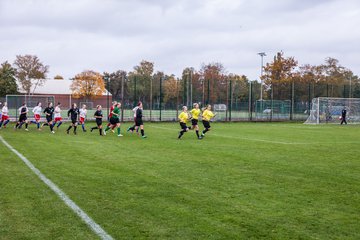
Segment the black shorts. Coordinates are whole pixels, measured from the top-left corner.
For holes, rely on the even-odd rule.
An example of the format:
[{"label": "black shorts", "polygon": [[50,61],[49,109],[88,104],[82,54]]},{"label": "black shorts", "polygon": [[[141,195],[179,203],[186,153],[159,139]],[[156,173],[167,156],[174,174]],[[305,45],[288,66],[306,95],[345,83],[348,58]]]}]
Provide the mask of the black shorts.
[{"label": "black shorts", "polygon": [[194,126],[198,125],[198,119],[192,119],[192,126]]},{"label": "black shorts", "polygon": [[19,122],[22,122],[27,120],[27,116],[25,115],[20,115],[19,120]]},{"label": "black shorts", "polygon": [[188,128],[185,123],[181,122],[180,123],[181,129],[186,130]]},{"label": "black shorts", "polygon": [[46,117],[46,119],[48,123],[52,121],[53,120],[52,117]]},{"label": "black shorts", "polygon": [[135,124],[136,126],[140,126],[143,125],[143,121],[140,117],[139,120],[137,117],[135,120]]},{"label": "black shorts", "polygon": [[102,124],[102,120],[96,120],[96,122],[97,126],[101,126]]},{"label": "black shorts", "polygon": [[207,128],[211,128],[210,123],[211,122],[203,120],[202,122],[204,127]]},{"label": "black shorts", "polygon": [[77,124],[77,119],[71,119],[72,124]]},{"label": "black shorts", "polygon": [[120,122],[119,118],[112,118],[114,117],[110,118],[110,123],[113,125],[120,123]]}]

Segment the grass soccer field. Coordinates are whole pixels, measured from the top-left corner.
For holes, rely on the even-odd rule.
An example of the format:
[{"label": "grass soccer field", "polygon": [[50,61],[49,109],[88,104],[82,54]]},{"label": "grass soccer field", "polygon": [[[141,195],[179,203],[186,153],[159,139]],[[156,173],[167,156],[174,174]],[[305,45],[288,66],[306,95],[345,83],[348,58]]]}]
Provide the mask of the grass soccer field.
[{"label": "grass soccer field", "polygon": [[[68,124],[64,124],[53,136],[47,128],[40,132],[31,124],[28,131],[15,131],[10,127],[0,130],[0,136],[33,164],[65,193],[114,239],[360,239],[360,127],[333,125],[312,126],[295,123],[212,123],[212,129],[203,140],[196,140],[194,131],[186,133],[181,141],[176,139],[180,127],[174,123],[144,123],[148,139],[142,139],[133,134],[124,133],[129,124],[125,123],[122,128],[123,137],[119,138],[113,133],[100,137],[97,131],[67,135],[65,131]],[[98,239],[97,235],[7,147],[0,141],[0,239]]]}]

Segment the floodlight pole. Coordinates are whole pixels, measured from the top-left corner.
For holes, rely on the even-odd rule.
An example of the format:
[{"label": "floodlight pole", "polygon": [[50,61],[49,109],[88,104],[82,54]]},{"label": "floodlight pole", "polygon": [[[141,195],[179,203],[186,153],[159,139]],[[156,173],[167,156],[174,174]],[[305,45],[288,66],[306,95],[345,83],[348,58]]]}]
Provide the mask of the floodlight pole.
[{"label": "floodlight pole", "polygon": [[263,100],[263,78],[262,80],[263,72],[263,59],[265,55],[266,57],[266,53],[265,52],[261,52],[257,54],[260,55],[261,59],[261,79],[260,77],[261,81],[261,85],[260,96],[260,100]]}]

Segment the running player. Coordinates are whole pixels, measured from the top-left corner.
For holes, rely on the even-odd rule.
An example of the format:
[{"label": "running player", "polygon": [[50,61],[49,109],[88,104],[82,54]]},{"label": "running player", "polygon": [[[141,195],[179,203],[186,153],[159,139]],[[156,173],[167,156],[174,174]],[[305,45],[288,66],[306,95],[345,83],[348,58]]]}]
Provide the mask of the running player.
[{"label": "running player", "polygon": [[83,126],[82,127],[83,132],[86,132],[85,125],[85,121],[87,113],[86,105],[84,103],[82,107],[79,111],[80,113],[79,123]]},{"label": "running player", "polygon": [[134,108],[132,110],[134,114],[134,124],[133,126],[128,128],[127,131],[133,133],[134,130],[135,132],[135,128],[137,132],[138,132],[138,128],[136,129],[136,114],[138,107],[139,109],[139,105],[140,101],[137,106]]},{"label": "running player", "polygon": [[43,104],[40,102],[39,103],[38,101],[37,106],[34,107],[32,111],[34,114],[34,120],[33,120],[29,122],[36,124],[37,125],[37,129],[40,130],[41,130],[40,127],[40,122],[42,109],[41,105]]},{"label": "running player", "polygon": [[72,108],[68,110],[67,116],[71,119],[71,124],[66,131],[68,135],[71,128],[74,127],[74,131],[73,131],[75,135],[77,134],[76,131],[78,122],[79,110],[77,107],[76,103],[73,103],[72,106]]},{"label": "running player", "polygon": [[20,129],[25,122],[25,130],[28,131],[28,125],[27,114],[29,111],[26,105],[26,103],[23,103],[21,107],[18,109],[19,113],[19,120],[14,128],[15,129]]},{"label": "running player", "polygon": [[102,120],[103,116],[102,109],[101,105],[97,105],[97,109],[95,113],[94,112],[94,117],[96,121],[97,126],[91,128],[91,132],[96,129],[99,129],[99,132],[102,137]]},{"label": "running player", "polygon": [[8,111],[7,102],[4,102],[4,106],[2,108],[2,112],[1,110],[2,114],[0,124],[0,129],[3,125],[3,128],[6,128],[6,126],[10,120],[9,119]]},{"label": "running player", "polygon": [[179,133],[178,139],[180,139],[183,135],[183,134],[189,130],[189,127],[186,125],[190,117],[188,111],[186,110],[188,110],[186,106],[183,106],[182,109],[183,110],[178,117],[178,118],[180,122],[180,126],[182,130]]},{"label": "running player", "polygon": [[53,130],[53,117],[54,109],[53,104],[54,103],[50,102],[48,103],[48,107],[46,107],[44,111],[46,118],[46,122],[47,120],[46,126],[47,124],[50,128],[51,133],[56,133]]},{"label": "running player", "polygon": [[138,133],[138,131],[139,127],[141,132],[142,138],[147,138],[147,137],[144,133],[144,127],[142,118],[143,114],[143,106],[142,102],[139,102],[138,105],[138,107],[136,111],[135,118],[135,128]]},{"label": "running player", "polygon": [[59,101],[58,103],[54,110],[54,119],[53,128],[56,124],[57,123],[58,123],[57,128],[57,130],[62,123],[61,110],[60,105],[61,107],[61,103]]},{"label": "running player", "polygon": [[202,119],[203,125],[205,129],[202,132],[201,136],[202,138],[204,137],[206,132],[210,131],[211,126],[210,125],[210,121],[215,115],[211,110],[211,105],[209,104],[205,109],[202,114]]},{"label": "running player", "polygon": [[113,128],[117,127],[118,138],[123,136],[120,132],[120,118],[119,120],[120,115],[120,111],[121,103],[117,103],[115,106],[114,110],[110,113],[112,113],[112,117],[110,119],[110,123],[111,125],[106,127],[106,128],[103,133],[106,135],[106,131],[108,131],[112,126]]},{"label": "running player", "polygon": [[190,129],[195,129],[196,133],[198,139],[202,139],[201,138],[199,135],[199,128],[198,123],[199,115],[201,114],[201,110],[199,109],[199,105],[198,103],[194,103],[193,105],[193,109],[190,112],[192,117],[191,122],[192,120],[192,128]]}]

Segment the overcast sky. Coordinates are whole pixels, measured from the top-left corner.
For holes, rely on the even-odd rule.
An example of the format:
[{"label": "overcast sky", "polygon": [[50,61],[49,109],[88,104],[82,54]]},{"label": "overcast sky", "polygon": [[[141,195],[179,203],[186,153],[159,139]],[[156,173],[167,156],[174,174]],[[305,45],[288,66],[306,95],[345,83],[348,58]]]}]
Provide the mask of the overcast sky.
[{"label": "overcast sky", "polygon": [[222,62],[228,72],[247,75],[251,79],[258,79],[260,74],[261,59],[257,52],[267,52],[263,62],[271,61],[276,52],[282,50],[286,56],[293,56],[302,64],[322,64],[326,57],[333,57],[338,59],[342,65],[352,70],[356,75],[360,75],[360,0],[354,0],[219,0],[96,0],[0,0],[0,62],[7,60],[12,63],[17,55],[32,54],[36,55],[46,64],[50,66],[49,78],[59,74],[68,79],[81,71],[89,69],[101,72],[111,72],[119,69],[129,71],[143,59],[155,62],[155,69],[179,76],[185,67],[201,68],[201,63]]}]

